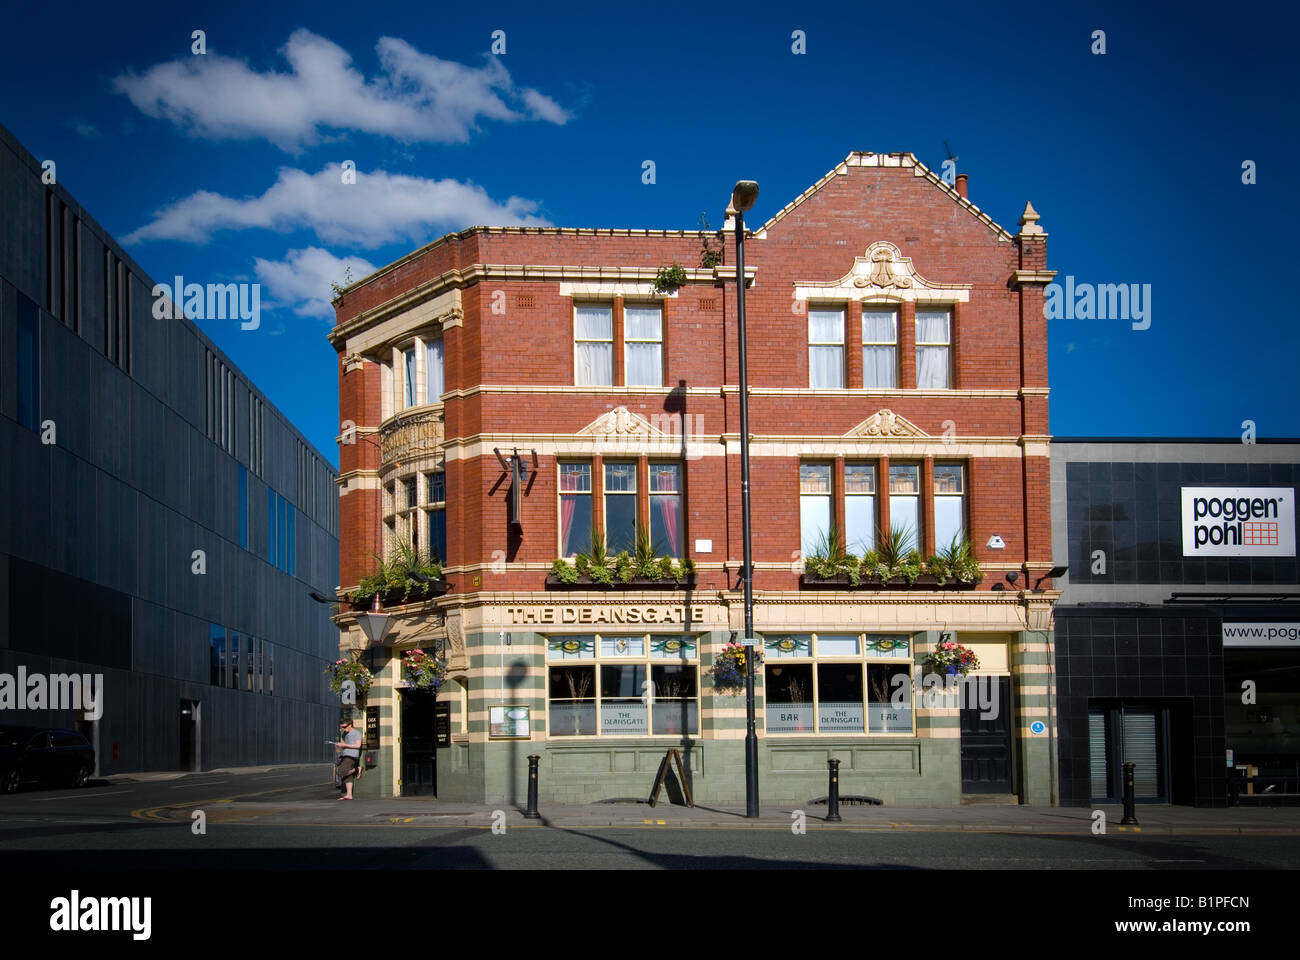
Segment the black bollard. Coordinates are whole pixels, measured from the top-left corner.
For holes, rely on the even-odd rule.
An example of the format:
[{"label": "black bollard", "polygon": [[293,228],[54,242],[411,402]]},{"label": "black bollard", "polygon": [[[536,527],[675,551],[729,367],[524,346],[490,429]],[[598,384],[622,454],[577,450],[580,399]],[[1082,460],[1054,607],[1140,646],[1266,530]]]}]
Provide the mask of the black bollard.
[{"label": "black bollard", "polygon": [[829,783],[827,801],[827,814],[825,818],[825,822],[842,822],[839,812],[839,802],[838,769],[840,761],[836,759],[828,759]]},{"label": "black bollard", "polygon": [[537,808],[538,798],[538,764],[540,759],[539,755],[529,755],[527,759],[529,763],[527,808],[523,815],[526,819],[541,819]]},{"label": "black bollard", "polygon": [[1132,761],[1128,761],[1123,764],[1124,778],[1123,793],[1124,816],[1120,824],[1127,825],[1135,825],[1139,823],[1135,816],[1135,768],[1136,764]]}]

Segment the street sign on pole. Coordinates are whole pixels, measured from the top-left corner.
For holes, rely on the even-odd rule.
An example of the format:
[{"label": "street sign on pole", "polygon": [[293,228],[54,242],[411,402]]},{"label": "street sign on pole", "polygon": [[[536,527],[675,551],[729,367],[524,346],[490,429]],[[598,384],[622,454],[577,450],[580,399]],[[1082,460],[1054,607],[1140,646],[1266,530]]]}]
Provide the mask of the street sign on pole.
[{"label": "street sign on pole", "polygon": [[750,647],[759,646],[759,639],[754,637],[745,637],[740,642],[742,646]]}]

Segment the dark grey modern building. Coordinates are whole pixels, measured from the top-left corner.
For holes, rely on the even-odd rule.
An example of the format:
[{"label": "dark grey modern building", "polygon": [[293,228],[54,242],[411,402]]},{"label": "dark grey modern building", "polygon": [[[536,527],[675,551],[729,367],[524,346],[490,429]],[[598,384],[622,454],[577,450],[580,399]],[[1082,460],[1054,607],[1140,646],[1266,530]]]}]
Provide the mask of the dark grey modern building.
[{"label": "dark grey modern building", "polygon": [[[82,729],[96,746],[100,773],[322,760],[328,754],[322,739],[336,731],[337,698],[329,695],[323,670],[337,655],[337,630],[310,592],[334,595],[338,566],[336,475],[332,468],[190,320],[155,316],[152,281],[60,185],[42,183],[42,166],[0,127],[0,724],[36,724]],[[98,720],[75,708],[66,680],[60,698],[18,680],[69,673],[104,677]]]},{"label": "dark grey modern building", "polygon": [[1297,556],[1296,491],[1300,484],[1300,441],[1055,439],[1052,444],[1051,473],[1053,540],[1057,559],[1070,569],[1055,615],[1060,802],[1069,806],[1118,801],[1122,795],[1122,763],[1135,761],[1138,800],[1206,806],[1268,802],[1300,802],[1300,585]]}]

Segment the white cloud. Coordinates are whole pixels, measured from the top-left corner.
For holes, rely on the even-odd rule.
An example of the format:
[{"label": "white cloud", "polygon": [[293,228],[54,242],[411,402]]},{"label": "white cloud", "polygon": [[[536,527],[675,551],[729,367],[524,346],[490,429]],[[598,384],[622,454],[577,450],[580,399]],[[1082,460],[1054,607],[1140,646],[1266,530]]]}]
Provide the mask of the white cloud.
[{"label": "white cloud", "polygon": [[466,142],[480,117],[510,122],[529,118],[562,125],[573,116],[549,97],[531,88],[518,88],[499,59],[491,57],[478,69],[421,52],[399,38],[382,37],[376,46],[382,72],[368,79],[352,65],[351,55],[338,45],[303,28],[292,33],[282,51],[292,70],[287,73],[254,70],[245,61],[210,53],[158,64],[141,73],[116,76],[113,86],[145,114],[170,121],[200,137],[217,140],[264,138],[291,153],[322,140],[322,128],[356,131],[393,137],[401,141]]},{"label": "white cloud", "polygon": [[289,305],[298,316],[334,319],[334,310],[331,304],[334,294],[331,284],[345,285],[345,278],[350,271],[350,283],[359,280],[373,272],[377,268],[367,260],[357,257],[340,258],[317,246],[287,251],[286,261],[270,261],[260,258],[255,259],[254,267],[257,278],[265,286],[277,305]]},{"label": "white cloud", "polygon": [[549,226],[551,222],[535,214],[539,203],[512,195],[504,202],[494,201],[482,187],[452,179],[432,180],[407,175],[355,172],[355,183],[342,183],[342,166],[331,163],[315,174],[292,168],[282,168],[275,183],[260,196],[237,198],[200,190],[157,211],[151,221],[123,238],[128,245],[147,240],[175,240],[205,244],[218,230],[259,228],[286,232],[303,228],[313,230],[323,241],[371,248],[400,240],[425,243],[440,234],[474,225],[511,226]]}]

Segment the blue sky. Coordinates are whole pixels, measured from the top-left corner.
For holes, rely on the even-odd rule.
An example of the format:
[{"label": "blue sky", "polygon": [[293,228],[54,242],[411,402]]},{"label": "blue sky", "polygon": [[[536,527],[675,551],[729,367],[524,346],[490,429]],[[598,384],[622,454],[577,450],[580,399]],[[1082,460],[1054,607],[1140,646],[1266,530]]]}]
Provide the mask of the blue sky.
[{"label": "blue sky", "polygon": [[[1052,431],[1058,436],[1239,436],[1243,420],[1254,420],[1259,437],[1300,437],[1295,388],[1300,343],[1288,283],[1295,275],[1297,13],[1181,4],[1176,15],[1134,4],[1022,6],[989,12],[977,4],[842,5],[797,11],[775,6],[620,4],[579,6],[319,3],[291,13],[274,4],[140,5],[71,4],[55,16],[29,6],[12,9],[0,45],[7,80],[0,95],[0,120],[39,158],[56,160],[59,179],[157,280],[262,283],[262,326],[242,332],[237,321],[204,321],[204,329],[328,457],[336,460],[337,400],[327,287],[350,262],[354,279],[449,231],[482,222],[692,229],[705,210],[716,227],[736,179],[757,179],[763,189],[749,223],[761,223],[853,150],[908,150],[939,170],[950,142],[975,202],[1011,231],[1029,199],[1049,234],[1049,266],[1081,283],[1150,284],[1151,325],[1139,331],[1124,319],[1060,319],[1049,322]],[[339,200],[337,165],[355,162],[360,187]],[[505,55],[488,56],[495,30],[505,31]],[[190,53],[195,29],[206,31],[206,56]],[[1105,30],[1106,54],[1092,54],[1093,30]],[[656,184],[641,183],[646,159],[656,163]],[[806,54],[791,52],[795,29],[806,34]],[[1256,184],[1241,183],[1246,160],[1255,161]]]}]

